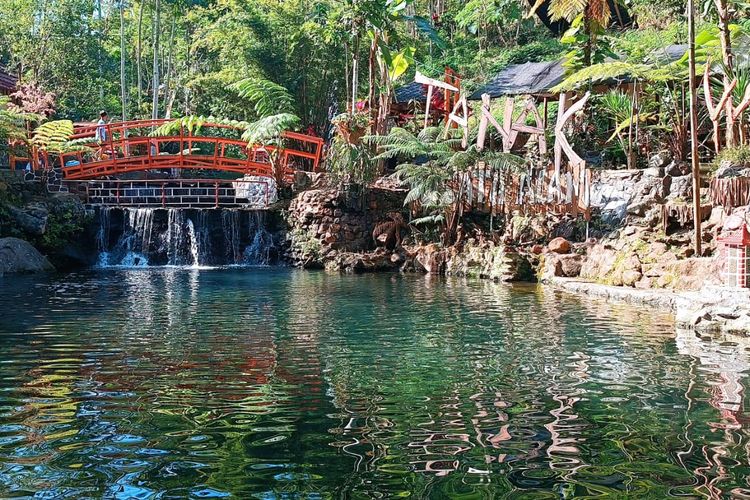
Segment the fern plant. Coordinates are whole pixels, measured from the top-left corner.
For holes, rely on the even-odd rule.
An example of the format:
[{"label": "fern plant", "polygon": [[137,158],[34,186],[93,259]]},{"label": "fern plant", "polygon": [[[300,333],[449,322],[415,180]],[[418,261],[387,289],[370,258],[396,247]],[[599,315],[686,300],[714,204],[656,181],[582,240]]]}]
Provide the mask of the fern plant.
[{"label": "fern plant", "polygon": [[388,136],[369,136],[364,139],[378,146],[380,152],[373,160],[396,158],[409,161],[398,164],[394,177],[410,187],[404,203],[418,208],[423,214],[412,223],[441,224],[443,243],[452,243],[455,236],[457,227],[463,214],[463,206],[467,202],[465,189],[469,173],[478,166],[479,162],[484,162],[488,168],[499,171],[521,170],[524,161],[518,156],[508,153],[485,150],[479,151],[473,141],[471,146],[464,150],[460,148],[462,140],[459,131],[453,130],[445,137],[441,128],[429,127],[415,135],[402,128],[394,128]]},{"label": "fern plant", "polygon": [[237,93],[241,98],[245,98],[254,103],[254,109],[258,117],[265,118],[274,115],[294,113],[294,99],[287,89],[269,80],[260,78],[247,78],[229,85],[229,89]]},{"label": "fern plant", "polygon": [[11,103],[9,98],[4,96],[0,96],[0,140],[5,141],[16,141],[27,142],[26,124],[31,123],[35,123],[41,121],[43,117],[33,113],[27,113],[19,111],[10,106]]},{"label": "fern plant", "polygon": [[78,141],[70,139],[74,132],[74,126],[71,120],[56,120],[43,123],[35,129],[31,140],[32,144],[40,150],[50,153],[55,153],[87,152],[92,149],[85,145],[91,139],[86,139]]}]

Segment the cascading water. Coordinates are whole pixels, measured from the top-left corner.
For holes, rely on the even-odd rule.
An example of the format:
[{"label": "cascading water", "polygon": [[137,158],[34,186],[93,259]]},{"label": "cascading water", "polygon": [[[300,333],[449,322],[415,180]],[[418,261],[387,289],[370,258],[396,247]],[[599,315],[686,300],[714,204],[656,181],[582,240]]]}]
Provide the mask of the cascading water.
[{"label": "cascading water", "polygon": [[197,233],[195,230],[195,227],[192,220],[188,219],[186,223],[191,258],[191,262],[192,266],[200,266],[200,251]]},{"label": "cascading water", "polygon": [[131,267],[168,265],[173,266],[263,265],[272,264],[278,253],[265,211],[210,209],[160,209],[101,208],[99,212],[99,225],[98,238],[100,267],[117,266]]},{"label": "cascading water", "polygon": [[129,210],[123,220],[123,229],[114,247],[109,248],[109,240],[111,229],[111,209],[103,209],[100,213],[99,245],[100,255],[98,261],[99,266],[119,265],[130,267],[147,266],[149,261],[147,256],[151,250],[154,214],[152,209],[139,209]]},{"label": "cascading water", "polygon": [[243,255],[241,250],[240,223],[239,211],[235,210],[225,210],[221,212],[222,225],[222,229],[225,239],[225,257],[227,261],[237,265],[243,263]]},{"label": "cascading water", "polygon": [[99,252],[98,264],[97,265],[101,267],[108,265],[109,261],[109,252],[105,249],[109,249],[110,227],[110,213],[111,209],[108,207],[102,207],[99,211],[98,215],[99,219],[99,229],[97,233],[97,244]]},{"label": "cascading water", "polygon": [[244,255],[244,263],[251,265],[269,265],[272,253],[275,251],[275,247],[272,235],[267,231],[266,218],[266,213],[262,211],[249,212],[249,238],[250,244],[245,248]]},{"label": "cascading water", "polygon": [[184,246],[185,232],[185,219],[183,210],[175,209],[168,209],[168,221],[166,233],[166,244],[167,264],[172,265],[182,265],[186,264],[185,245]]}]

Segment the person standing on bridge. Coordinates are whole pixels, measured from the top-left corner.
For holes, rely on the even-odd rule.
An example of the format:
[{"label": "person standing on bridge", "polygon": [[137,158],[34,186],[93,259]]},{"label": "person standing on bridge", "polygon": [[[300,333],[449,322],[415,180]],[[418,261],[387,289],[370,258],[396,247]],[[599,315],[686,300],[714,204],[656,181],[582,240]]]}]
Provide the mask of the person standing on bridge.
[{"label": "person standing on bridge", "polygon": [[102,110],[100,113],[100,118],[97,123],[97,126],[95,134],[95,138],[100,146],[100,159],[104,159],[105,148],[104,144],[108,138],[107,126],[108,120],[108,115],[106,111]]}]

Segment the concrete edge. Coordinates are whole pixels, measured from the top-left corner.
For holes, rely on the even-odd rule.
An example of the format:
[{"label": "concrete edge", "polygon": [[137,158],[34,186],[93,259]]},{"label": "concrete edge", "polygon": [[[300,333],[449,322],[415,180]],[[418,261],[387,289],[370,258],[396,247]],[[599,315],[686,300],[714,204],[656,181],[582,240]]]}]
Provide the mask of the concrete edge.
[{"label": "concrete edge", "polygon": [[576,278],[555,277],[544,281],[544,283],[554,288],[571,293],[631,304],[647,306],[676,313],[679,295],[673,292],[662,290],[649,290],[605,285]]}]

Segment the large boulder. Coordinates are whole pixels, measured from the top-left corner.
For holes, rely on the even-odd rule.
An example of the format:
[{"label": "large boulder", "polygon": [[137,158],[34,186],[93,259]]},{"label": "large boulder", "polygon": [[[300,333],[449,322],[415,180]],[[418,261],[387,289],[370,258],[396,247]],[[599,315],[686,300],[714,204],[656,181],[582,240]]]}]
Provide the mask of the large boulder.
[{"label": "large boulder", "polygon": [[29,273],[51,271],[55,270],[52,264],[38,251],[29,243],[23,240],[11,237],[0,238],[0,275],[15,273]]},{"label": "large boulder", "polygon": [[541,279],[544,281],[549,281],[554,277],[579,277],[583,261],[583,256],[578,254],[568,254],[564,255],[549,253],[544,256],[543,262],[543,266],[541,270]]},{"label": "large boulder", "polygon": [[652,155],[648,160],[648,164],[649,168],[664,168],[669,164],[672,159],[672,157],[670,153],[666,151],[662,151]]},{"label": "large boulder", "polygon": [[415,261],[423,271],[429,274],[441,274],[445,268],[446,256],[446,252],[436,244],[430,244],[428,245],[419,247],[416,252]]},{"label": "large boulder", "polygon": [[715,173],[715,177],[718,178],[745,177],[750,176],[750,169],[747,165],[741,164],[735,164],[728,160],[722,160],[718,168]]},{"label": "large boulder", "polygon": [[47,229],[49,214],[47,208],[40,204],[36,203],[32,203],[22,209],[12,206],[8,207],[8,211],[14,222],[17,228],[21,230],[28,235],[39,236],[44,235]]},{"label": "large boulder", "polygon": [[692,175],[683,175],[681,176],[676,176],[671,178],[670,188],[669,192],[668,199],[672,200],[678,198],[686,201],[692,199]]},{"label": "large boulder", "polygon": [[571,250],[571,243],[564,238],[558,237],[550,241],[548,245],[548,248],[551,252],[559,254],[568,254]]}]

